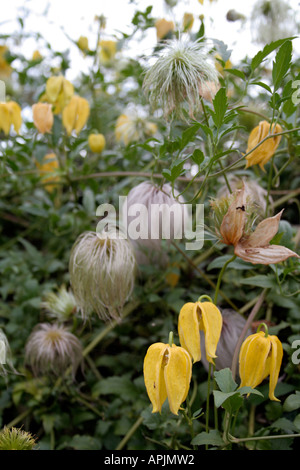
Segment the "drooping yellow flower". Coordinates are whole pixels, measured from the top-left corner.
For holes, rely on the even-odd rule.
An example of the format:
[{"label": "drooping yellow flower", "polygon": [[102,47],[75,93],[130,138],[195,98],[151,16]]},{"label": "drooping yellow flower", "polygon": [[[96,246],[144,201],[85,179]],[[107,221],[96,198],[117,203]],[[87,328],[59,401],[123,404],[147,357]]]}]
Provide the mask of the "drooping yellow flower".
[{"label": "drooping yellow flower", "polygon": [[15,101],[9,101],[5,103],[0,103],[0,130],[3,130],[6,135],[8,135],[12,125],[16,133],[18,133],[20,129],[22,123],[21,108]]},{"label": "drooping yellow flower", "polygon": [[52,111],[52,105],[48,103],[37,103],[32,106],[32,108],[34,125],[38,130],[42,134],[50,132],[52,128],[54,121],[54,119]]},{"label": "drooping yellow flower", "polygon": [[232,63],[229,58],[227,61],[225,61],[224,67],[220,62],[221,59],[222,61],[222,58],[220,54],[216,54],[215,57],[216,61],[215,62],[215,66],[219,73],[223,75],[224,73],[224,69],[228,69],[232,68]]},{"label": "drooping yellow flower", "polygon": [[9,77],[10,76],[12,72],[12,68],[8,62],[7,61],[5,56],[8,51],[8,48],[5,46],[1,45],[0,48],[0,77],[5,78]]},{"label": "drooping yellow flower", "polygon": [[276,401],[280,401],[275,397],[274,393],[278,378],[282,361],[283,353],[282,345],[277,336],[268,334],[260,331],[247,337],[241,347],[239,357],[239,372],[241,380],[241,387],[245,386],[249,386],[253,388],[257,387],[264,379],[270,376],[269,389],[269,399]]},{"label": "drooping yellow flower", "polygon": [[194,17],[192,13],[186,13],[188,12],[184,13],[183,22],[183,27],[184,31],[188,31],[192,29],[194,21]]},{"label": "drooping yellow flower", "polygon": [[54,76],[49,78],[46,83],[46,90],[45,94],[41,97],[41,101],[45,101],[50,103],[54,105],[54,113],[56,114],[60,113],[69,102],[74,94],[74,88],[71,82],[66,79],[62,76]]},{"label": "drooping yellow flower", "polygon": [[149,347],[144,360],[144,379],[147,392],[153,407],[152,413],[161,412],[162,404],[168,399],[170,410],[173,414],[177,415],[180,407],[187,397],[189,389],[192,371],[192,362],[188,353],[185,349],[174,344],[171,345],[162,343],[155,343]]},{"label": "drooping yellow flower", "polygon": [[78,135],[86,123],[89,116],[90,111],[90,107],[88,101],[84,98],[77,95],[74,95],[66,106],[63,110],[62,115],[62,121],[65,128],[68,134],[68,135],[72,135],[71,134],[74,129],[77,135]]},{"label": "drooping yellow flower", "polygon": [[[281,135],[279,135],[268,139],[260,145],[247,156],[245,157],[247,161],[246,169],[258,163],[262,170],[265,171],[264,166],[273,156],[281,140]],[[266,121],[261,121],[258,126],[254,128],[251,132],[249,136],[247,149],[246,153],[248,153],[270,134],[277,134],[283,131],[279,124],[273,125],[271,129],[270,124]]]},{"label": "drooping yellow flower", "polygon": [[77,42],[77,45],[80,50],[83,51],[83,52],[88,50],[89,49],[89,45],[88,38],[85,36],[80,36]]},{"label": "drooping yellow flower", "polygon": [[157,39],[158,40],[164,39],[167,35],[173,31],[174,31],[175,27],[174,23],[173,21],[169,21],[163,18],[162,19],[158,19],[155,24]]},{"label": "drooping yellow flower", "polygon": [[37,61],[43,59],[43,57],[38,50],[35,50],[32,55],[32,59],[33,61]]},{"label": "drooping yellow flower", "polygon": [[[58,181],[60,180],[60,176],[56,174],[58,169],[59,169],[59,162],[55,154],[54,153],[50,153],[46,155],[45,155],[41,164],[37,161],[35,162],[36,166],[40,173],[41,178],[43,178],[43,182],[54,181]],[[44,186],[46,187],[45,188],[48,192],[52,192],[54,190],[55,186],[54,184],[48,184]]]},{"label": "drooping yellow flower", "polygon": [[105,147],[106,143],[106,142],[105,138],[103,134],[90,134],[88,138],[88,143],[90,148],[92,152],[97,153],[101,153]]},{"label": "drooping yellow flower", "polygon": [[180,312],[178,322],[178,332],[181,346],[189,352],[194,362],[201,361],[200,330],[204,331],[206,356],[208,362],[213,363],[214,358],[216,358],[216,350],[222,328],[222,316],[218,308],[211,301],[203,302],[196,301],[195,303],[189,302],[183,306]]},{"label": "drooping yellow flower", "polygon": [[105,65],[109,65],[112,62],[115,57],[117,50],[117,45],[116,41],[110,40],[102,40],[99,42],[100,50],[99,54],[100,62]]}]

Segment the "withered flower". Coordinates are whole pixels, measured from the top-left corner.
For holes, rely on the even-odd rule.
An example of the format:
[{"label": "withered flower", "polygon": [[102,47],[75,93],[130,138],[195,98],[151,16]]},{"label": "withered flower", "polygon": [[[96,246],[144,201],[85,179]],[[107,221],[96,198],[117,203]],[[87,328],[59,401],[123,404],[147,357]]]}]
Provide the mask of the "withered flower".
[{"label": "withered flower", "polygon": [[300,258],[300,256],[291,250],[283,246],[270,244],[270,242],[276,234],[278,230],[281,217],[283,210],[274,216],[262,220],[253,231],[247,229],[249,215],[246,189],[245,184],[242,189],[235,191],[231,202],[219,228],[219,232],[222,242],[228,245],[233,245],[235,255],[244,260],[253,264],[275,264],[284,261],[290,257],[295,257]]}]

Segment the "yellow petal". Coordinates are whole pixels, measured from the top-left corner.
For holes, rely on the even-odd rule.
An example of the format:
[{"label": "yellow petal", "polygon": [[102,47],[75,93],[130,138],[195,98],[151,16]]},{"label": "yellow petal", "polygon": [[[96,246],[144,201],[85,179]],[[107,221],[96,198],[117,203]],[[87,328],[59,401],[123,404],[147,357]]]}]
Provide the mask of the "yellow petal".
[{"label": "yellow petal", "polygon": [[201,357],[200,339],[199,322],[197,315],[196,303],[186,303],[182,308],[179,315],[178,322],[178,332],[181,346],[188,351],[192,358],[194,363],[200,361]]},{"label": "yellow petal", "polygon": [[6,103],[0,103],[0,129],[2,129],[6,135],[9,133],[11,125],[10,116],[9,110],[8,109],[6,105]]},{"label": "yellow petal", "polygon": [[167,351],[169,346],[163,343],[155,343],[149,347],[144,360],[144,380],[148,396],[152,404],[153,408],[152,413],[160,412],[163,404],[167,397],[167,395],[164,378],[164,371],[163,366],[164,356]]},{"label": "yellow petal", "polygon": [[93,152],[97,153],[101,153],[105,147],[106,143],[105,138],[103,134],[90,134],[88,138],[88,143],[91,150]]},{"label": "yellow petal", "polygon": [[271,343],[271,348],[270,371],[269,395],[269,399],[276,401],[281,401],[275,397],[274,393],[278,378],[282,361],[283,353],[283,348],[281,343],[279,339],[274,335],[269,336]]},{"label": "yellow petal", "polygon": [[[281,140],[281,136],[274,136],[276,137],[269,138],[247,156],[246,155],[247,164],[247,168],[258,163],[264,172],[264,165],[271,159],[275,152]],[[270,134],[276,134],[282,131],[281,125],[277,124],[270,129],[270,124],[266,121],[261,121],[258,126],[254,128],[251,132],[249,136],[248,142],[247,153],[255,147],[264,139]]]},{"label": "yellow petal", "polygon": [[62,122],[69,136],[71,134],[75,126],[76,122],[77,111],[78,105],[77,97],[74,96],[70,101],[65,107],[63,110],[62,115]]},{"label": "yellow petal", "polygon": [[187,351],[184,348],[173,345],[169,350],[169,356],[167,364],[164,369],[164,375],[169,405],[170,409],[173,414],[177,415],[181,404],[185,401],[189,390],[192,368],[192,364],[191,359]]},{"label": "yellow petal", "polygon": [[214,303],[210,302],[197,302],[197,307],[200,312],[205,338],[206,359],[213,364],[213,360],[216,356],[216,351],[219,339],[221,334],[223,321],[221,313]]},{"label": "yellow petal", "polygon": [[55,77],[51,77],[47,80],[46,87],[46,94],[50,101],[53,103],[57,100],[58,96],[61,91],[64,77],[62,76],[53,76]]},{"label": "yellow petal", "polygon": [[240,362],[239,369],[241,381],[241,387],[248,386],[254,388],[260,384],[265,377],[266,363],[271,347],[271,342],[268,335],[266,338],[264,332],[260,332],[249,336],[244,342],[240,350],[239,360]]},{"label": "yellow petal", "polygon": [[10,115],[10,121],[12,125],[13,125],[16,132],[18,133],[20,129],[22,123],[21,110],[20,106],[15,102],[14,101],[10,101],[6,103],[6,105],[9,111]]},{"label": "yellow petal", "polygon": [[78,102],[77,113],[77,117],[75,126],[75,130],[77,134],[78,135],[86,123],[89,116],[90,110],[89,104],[87,100],[83,98],[79,97]]},{"label": "yellow petal", "polygon": [[220,232],[224,243],[230,245],[235,245],[241,238],[244,230],[246,214],[245,208],[246,202],[246,192],[244,186],[242,189],[235,192],[235,196],[233,201],[230,205],[227,212],[224,217],[222,223],[220,227]]}]

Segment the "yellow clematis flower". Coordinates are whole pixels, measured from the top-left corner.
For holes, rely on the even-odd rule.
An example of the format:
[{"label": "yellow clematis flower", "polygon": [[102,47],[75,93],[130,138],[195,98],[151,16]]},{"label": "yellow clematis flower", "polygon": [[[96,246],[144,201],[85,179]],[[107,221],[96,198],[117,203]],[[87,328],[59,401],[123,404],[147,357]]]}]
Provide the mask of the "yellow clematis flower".
[{"label": "yellow clematis flower", "polygon": [[[263,171],[265,171],[264,166],[273,156],[281,140],[281,135],[279,135],[268,139],[264,142],[247,156],[245,157],[247,161],[246,169],[258,163]],[[270,124],[266,121],[261,121],[258,126],[253,129],[249,135],[247,151],[245,152],[247,153],[255,147],[265,138],[270,134],[276,134],[282,132],[281,125],[277,124],[270,129]]]},{"label": "yellow clematis flower", "polygon": [[258,331],[258,332],[247,337],[241,347],[239,357],[239,372],[241,380],[241,384],[240,387],[247,386],[254,388],[258,386],[264,379],[270,376],[269,389],[269,398],[274,401],[281,401],[275,397],[274,392],[277,383],[283,356],[283,348],[281,343],[277,336],[268,334],[267,332]]},{"label": "yellow clematis flower", "polygon": [[88,143],[90,148],[92,152],[97,153],[101,153],[105,147],[106,143],[106,142],[105,138],[103,134],[90,134],[88,138]]},{"label": "yellow clematis flower", "polygon": [[42,134],[50,132],[52,128],[54,121],[54,119],[52,111],[52,105],[48,103],[37,103],[32,106],[32,108],[34,125],[38,130]]},{"label": "yellow clematis flower", "polygon": [[[40,173],[41,178],[42,177],[46,175],[46,176],[47,177],[43,178],[43,182],[52,181],[59,181],[60,177],[56,173],[59,168],[59,162],[55,154],[54,153],[50,153],[46,155],[45,155],[43,159],[42,163],[40,163],[36,161],[35,164]],[[48,192],[52,192],[54,190],[55,186],[54,184],[48,184],[44,186],[46,187],[45,188]],[[47,175],[50,174],[50,176]]]},{"label": "yellow clematis flower", "polygon": [[100,50],[99,54],[100,62],[105,65],[109,65],[112,62],[115,57],[117,50],[117,45],[116,41],[110,40],[102,40],[99,42]]},{"label": "yellow clematis flower", "polygon": [[77,95],[74,95],[66,106],[63,110],[62,115],[62,121],[65,128],[68,134],[68,135],[72,135],[71,134],[74,129],[77,135],[78,135],[86,123],[89,116],[90,110],[89,104],[87,100]]},{"label": "yellow clematis flower", "polygon": [[184,349],[173,344],[171,345],[159,342],[151,345],[148,350],[144,360],[144,379],[147,392],[153,407],[152,413],[160,412],[163,404],[168,397],[170,411],[176,416],[181,405],[186,399],[189,389],[192,371],[192,362],[188,352]]},{"label": "yellow clematis flower", "polygon": [[22,123],[21,110],[20,106],[14,101],[9,101],[5,103],[4,102],[0,103],[0,130],[3,130],[6,135],[8,135],[12,125],[16,133],[18,133],[20,129]]},{"label": "yellow clematis flower", "polygon": [[200,330],[204,331],[206,357],[208,362],[213,363],[216,356],[217,345],[220,338],[222,327],[222,316],[218,308],[211,301],[203,302],[196,301],[195,303],[189,302],[183,306],[180,312],[178,322],[178,332],[181,346],[188,351],[195,363],[201,360],[200,334]]},{"label": "yellow clematis flower", "polygon": [[41,101],[45,101],[50,103],[54,105],[54,113],[59,114],[69,102],[74,94],[74,88],[71,82],[66,79],[61,75],[59,76],[54,76],[49,78],[46,83],[46,90],[45,94],[41,97]]},{"label": "yellow clematis flower", "polygon": [[174,22],[173,21],[169,21],[163,18],[162,19],[158,19],[155,24],[157,39],[158,40],[164,39],[167,35],[173,32],[175,28]]},{"label": "yellow clematis flower", "polygon": [[194,17],[192,13],[189,13],[185,12],[183,18],[183,29],[184,31],[188,31],[192,29],[194,22]]}]

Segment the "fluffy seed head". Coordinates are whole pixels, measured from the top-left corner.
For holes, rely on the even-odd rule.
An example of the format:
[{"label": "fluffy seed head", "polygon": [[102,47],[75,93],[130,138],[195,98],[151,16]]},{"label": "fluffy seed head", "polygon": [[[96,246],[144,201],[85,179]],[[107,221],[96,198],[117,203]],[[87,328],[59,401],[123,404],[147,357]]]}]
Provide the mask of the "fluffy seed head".
[{"label": "fluffy seed head", "polygon": [[10,428],[5,426],[3,430],[1,430],[0,435],[0,450],[19,450],[23,451],[28,450],[33,450],[36,444],[36,440],[30,433],[14,427]]},{"label": "fluffy seed head", "polygon": [[290,6],[289,3],[283,0],[258,0],[253,6],[251,17],[251,27],[254,40],[258,43],[264,45],[277,40],[292,36],[291,32],[297,30],[297,26],[295,20],[295,13]]},{"label": "fluffy seed head", "polygon": [[55,324],[43,323],[36,326],[27,341],[25,348],[25,362],[30,365],[35,376],[48,373],[57,376],[65,372],[68,367],[72,367],[73,376],[75,376],[76,371],[82,360],[82,348],[81,343],[77,337],[70,332],[65,327]]},{"label": "fluffy seed head", "polygon": [[73,293],[67,290],[64,285],[59,288],[58,293],[50,292],[45,295],[45,299],[42,303],[42,307],[49,316],[61,322],[66,321],[72,317],[77,311],[78,307]]},{"label": "fluffy seed head", "polygon": [[136,262],[133,249],[128,240],[121,238],[114,238],[107,232],[98,233],[89,231],[82,234],[76,241],[71,251],[69,264],[70,280],[76,301],[84,318],[95,312],[102,320],[115,319],[120,319],[122,315],[123,306],[130,296],[134,287]]},{"label": "fluffy seed head", "polygon": [[218,73],[214,65],[210,63],[208,55],[204,50],[203,46],[198,42],[189,42],[181,39],[175,40],[165,41],[165,46],[159,53],[157,60],[146,72],[143,84],[143,88],[151,104],[155,106],[161,105],[165,117],[168,118],[174,116],[185,119],[184,106],[188,106],[189,115],[192,119],[195,114],[201,111],[201,95],[205,90],[210,89],[212,94],[215,92],[218,81]]}]

